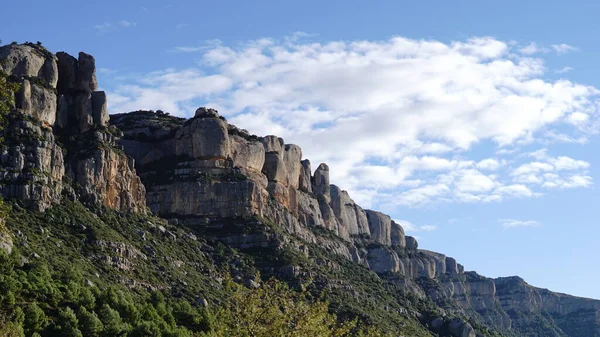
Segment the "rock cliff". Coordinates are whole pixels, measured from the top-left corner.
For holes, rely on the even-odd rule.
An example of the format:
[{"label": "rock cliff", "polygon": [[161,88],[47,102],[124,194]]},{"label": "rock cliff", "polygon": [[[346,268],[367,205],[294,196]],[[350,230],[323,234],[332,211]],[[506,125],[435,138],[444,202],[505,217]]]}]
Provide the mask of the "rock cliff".
[{"label": "rock cliff", "polygon": [[[402,227],[385,214],[372,210],[365,210],[355,203],[347,192],[330,183],[328,166],[322,162],[312,173],[310,161],[302,158],[302,151],[297,145],[285,143],[284,139],[274,136],[258,137],[227,123],[214,109],[198,108],[194,118],[187,120],[160,113],[141,111],[111,116],[111,123],[123,131],[124,137],[118,141],[135,160],[137,169],[147,190],[148,205],[153,212],[167,218],[174,218],[193,226],[221,218],[249,217],[255,215],[271,219],[287,231],[309,242],[318,242],[337,254],[364,266],[398,283],[418,296],[431,299],[441,306],[451,302],[447,313],[461,314],[500,331],[523,331],[521,315],[538,315],[553,315],[558,318],[551,323],[561,329],[570,329],[566,325],[572,315],[589,315],[591,321],[598,315],[600,302],[559,295],[532,287],[524,283],[507,285],[505,279],[493,280],[467,271],[454,259],[438,253],[418,249],[418,242],[412,237],[406,236]],[[422,318],[435,331],[448,332],[454,336],[475,336],[475,329],[465,321],[433,317]],[[245,248],[266,246],[266,236],[252,236],[252,240],[230,233],[224,241]],[[314,228],[322,228],[340,240],[314,235]]]},{"label": "rock cliff", "polygon": [[108,115],[105,92],[97,91],[94,57],[81,52],[78,59],[62,52],[55,55],[38,45],[30,44],[11,44],[0,48],[0,70],[7,74],[10,81],[20,84],[20,90],[16,93],[14,109],[3,119],[0,134],[0,194],[8,199],[18,199],[33,209],[41,211],[60,201],[63,194],[124,211],[145,212],[145,188],[134,171],[133,163],[115,142],[116,129],[108,127]]},{"label": "rock cliff", "polygon": [[[98,91],[94,57],[81,52],[77,58],[61,52],[54,55],[37,44],[0,46],[1,70],[10,75],[10,80],[21,85],[12,110],[3,123],[0,135],[0,194],[6,198],[16,200],[32,210],[43,211],[65,198],[108,207],[118,211],[144,213],[147,209],[172,223],[197,229],[236,249],[290,249],[299,256],[309,256],[316,251],[323,250],[334,255],[336,259],[315,258],[315,263],[331,269],[339,268],[340,259],[368,268],[413,302],[432,301],[437,308],[426,312],[412,312],[406,307],[397,310],[418,320],[438,335],[475,337],[483,335],[486,326],[510,336],[600,336],[600,301],[578,298],[532,287],[519,278],[490,279],[465,270],[454,258],[438,253],[419,249],[416,238],[406,235],[402,227],[385,214],[363,208],[356,204],[348,193],[330,182],[328,164],[320,163],[313,173],[311,162],[303,158],[301,148],[273,135],[259,137],[228,123],[216,110],[202,107],[189,119],[174,117],[162,112],[140,111],[108,116],[105,92]],[[261,272],[283,277],[300,278],[311,274],[298,263],[281,266],[264,266]],[[277,230],[256,222],[224,231],[226,219],[257,219],[266,219],[276,225]],[[0,222],[0,249],[7,251],[12,247],[11,236],[3,234]],[[342,288],[339,283],[323,287],[332,291]],[[531,333],[532,322],[540,322],[535,333]],[[355,288],[343,291],[359,293]]]}]

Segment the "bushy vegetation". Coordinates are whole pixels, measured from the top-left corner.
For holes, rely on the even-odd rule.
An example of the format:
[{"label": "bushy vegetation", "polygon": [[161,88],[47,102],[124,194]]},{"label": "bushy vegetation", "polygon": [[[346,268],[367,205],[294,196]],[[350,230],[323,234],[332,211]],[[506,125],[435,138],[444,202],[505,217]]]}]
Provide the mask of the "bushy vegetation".
[{"label": "bushy vegetation", "polygon": [[2,64],[0,64],[0,125],[4,125],[6,121],[5,118],[6,114],[8,114],[10,110],[15,104],[14,99],[14,95],[19,89],[19,85],[9,80],[8,76],[2,69]]},{"label": "bushy vegetation", "polygon": [[[291,287],[285,282],[265,277],[262,281],[255,266],[259,256],[239,252],[221,244],[205,240],[180,227],[170,225],[158,218],[133,214],[123,214],[102,208],[89,209],[77,202],[66,200],[43,213],[31,212],[14,203],[2,206],[8,229],[13,233],[15,246],[11,255],[0,254],[0,336],[336,336],[383,336],[372,321],[346,308],[341,311],[337,292],[327,293],[315,290],[321,286],[308,284],[303,288]],[[296,253],[276,252],[284,264],[294,261]],[[257,280],[249,288],[244,281],[250,278]],[[176,241],[169,238],[170,233],[177,237]]]}]

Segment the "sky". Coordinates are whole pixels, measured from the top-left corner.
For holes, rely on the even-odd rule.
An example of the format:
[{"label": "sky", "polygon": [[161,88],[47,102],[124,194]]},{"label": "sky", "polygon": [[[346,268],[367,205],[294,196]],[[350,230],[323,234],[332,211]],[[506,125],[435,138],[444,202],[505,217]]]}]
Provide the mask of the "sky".
[{"label": "sky", "polygon": [[596,258],[600,234],[599,152],[600,90],[600,27],[597,23],[600,2],[584,1],[335,1],[128,1],[79,2],[59,1],[12,1],[6,4],[0,36],[4,43],[40,41],[52,51],[83,52],[95,55],[100,88],[107,92],[111,114],[141,109],[158,109],[189,118],[199,106],[214,107],[232,123],[258,135],[275,134],[302,147],[304,158],[310,159],[315,169],[321,161],[329,164],[331,180],[363,207],[383,211],[402,224],[408,234],[417,237],[421,248],[437,251],[456,258],[467,269],[491,277],[519,275],[532,285],[560,292],[600,299],[600,264]]}]

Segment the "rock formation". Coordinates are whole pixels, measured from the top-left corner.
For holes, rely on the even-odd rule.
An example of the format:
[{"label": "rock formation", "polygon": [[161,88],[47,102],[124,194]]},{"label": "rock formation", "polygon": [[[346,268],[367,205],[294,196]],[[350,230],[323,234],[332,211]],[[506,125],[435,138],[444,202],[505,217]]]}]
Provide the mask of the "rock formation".
[{"label": "rock formation", "polygon": [[[489,279],[465,270],[455,259],[436,252],[418,249],[418,242],[386,214],[361,208],[348,193],[330,182],[328,165],[321,163],[312,173],[310,160],[302,158],[302,149],[276,136],[258,137],[230,124],[213,109],[202,107],[188,120],[159,112],[140,111],[116,115],[108,116],[106,94],[98,90],[94,58],[84,53],[75,58],[65,53],[52,54],[39,46],[28,44],[0,47],[0,60],[5,60],[2,69],[21,85],[14,108],[0,133],[0,194],[8,199],[18,199],[34,210],[44,211],[66,196],[96,205],[102,205],[121,211],[145,212],[147,207],[155,214],[187,226],[204,227],[216,220],[260,217],[272,222],[298,241],[292,242],[278,234],[236,232],[221,236],[223,243],[241,249],[289,246],[304,256],[313,244],[330,253],[368,268],[418,300],[427,298],[449,310],[437,316],[414,314],[435,333],[459,337],[479,336],[467,319],[504,331],[519,328],[522,318],[553,316],[554,323],[565,331],[571,329],[573,320],[589,320],[589,331],[600,328],[600,301],[587,300],[531,287],[518,278]],[[2,232],[0,223],[0,249],[9,252],[13,245],[10,236]],[[300,273],[300,266],[283,266],[280,272],[287,275]],[[324,262],[333,268],[336,263]],[[105,249],[115,248],[103,243]]]},{"label": "rock formation", "polygon": [[[78,59],[62,52],[54,55],[39,45],[27,44],[11,44],[0,48],[1,69],[10,76],[10,80],[20,84],[20,91],[16,94],[14,110],[8,115],[0,132],[0,194],[9,199],[20,199],[34,209],[41,211],[60,201],[63,194],[78,195],[84,200],[120,210],[145,212],[145,189],[135,173],[132,162],[115,143],[114,130],[108,128],[108,117],[106,94],[97,90],[94,57],[81,52]],[[75,190],[68,184],[64,184],[65,180],[76,182]]]}]

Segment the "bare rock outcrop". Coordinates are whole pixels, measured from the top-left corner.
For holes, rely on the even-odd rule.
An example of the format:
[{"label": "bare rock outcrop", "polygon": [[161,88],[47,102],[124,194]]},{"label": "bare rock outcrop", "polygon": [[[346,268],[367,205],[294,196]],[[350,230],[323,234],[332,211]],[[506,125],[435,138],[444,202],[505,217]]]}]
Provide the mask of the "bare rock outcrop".
[{"label": "bare rock outcrop", "polygon": [[329,168],[327,164],[321,163],[316,170],[312,179],[313,191],[315,195],[324,197],[327,202],[331,201],[330,200],[330,187]]},{"label": "bare rock outcrop", "polygon": [[346,191],[342,190],[335,185],[331,185],[330,189],[331,203],[331,207],[333,210],[336,217],[340,223],[340,226],[344,227],[349,235],[371,234],[368,223],[368,219],[365,211],[352,200]]},{"label": "bare rock outcrop", "polygon": [[55,141],[55,137],[51,129],[38,122],[38,123],[8,116],[6,125],[0,132],[0,138],[4,139],[4,145],[0,150],[0,194],[8,199],[21,199],[34,210],[42,211],[60,201],[63,185],[62,181],[65,173],[63,154],[62,150]]},{"label": "bare rock outcrop", "polygon": [[[41,46],[28,43],[22,45],[14,44],[0,47],[0,58],[3,62],[3,71],[9,75],[11,80],[21,84],[20,91],[16,94],[14,107],[6,117],[5,123],[0,130],[0,194],[9,199],[20,199],[32,209],[42,211],[61,200],[63,190],[68,195],[76,194],[85,200],[123,211],[145,211],[145,190],[133,168],[133,163],[116,144],[112,133],[116,130],[107,128],[108,118],[106,93],[97,91],[94,57],[80,52],[78,60],[64,52],[54,55]],[[78,183],[71,186],[70,181]],[[31,118],[22,118],[24,114]]]},{"label": "bare rock outcrop", "polygon": [[13,243],[12,238],[9,232],[5,226],[5,221],[2,217],[2,215],[0,215],[0,252],[3,252],[8,255],[11,254],[13,247]]},{"label": "bare rock outcrop", "polygon": [[311,169],[311,165],[310,160],[306,159],[301,161],[301,167],[299,181],[298,186],[299,184],[299,190],[305,192],[312,193],[311,173],[312,173]]}]

